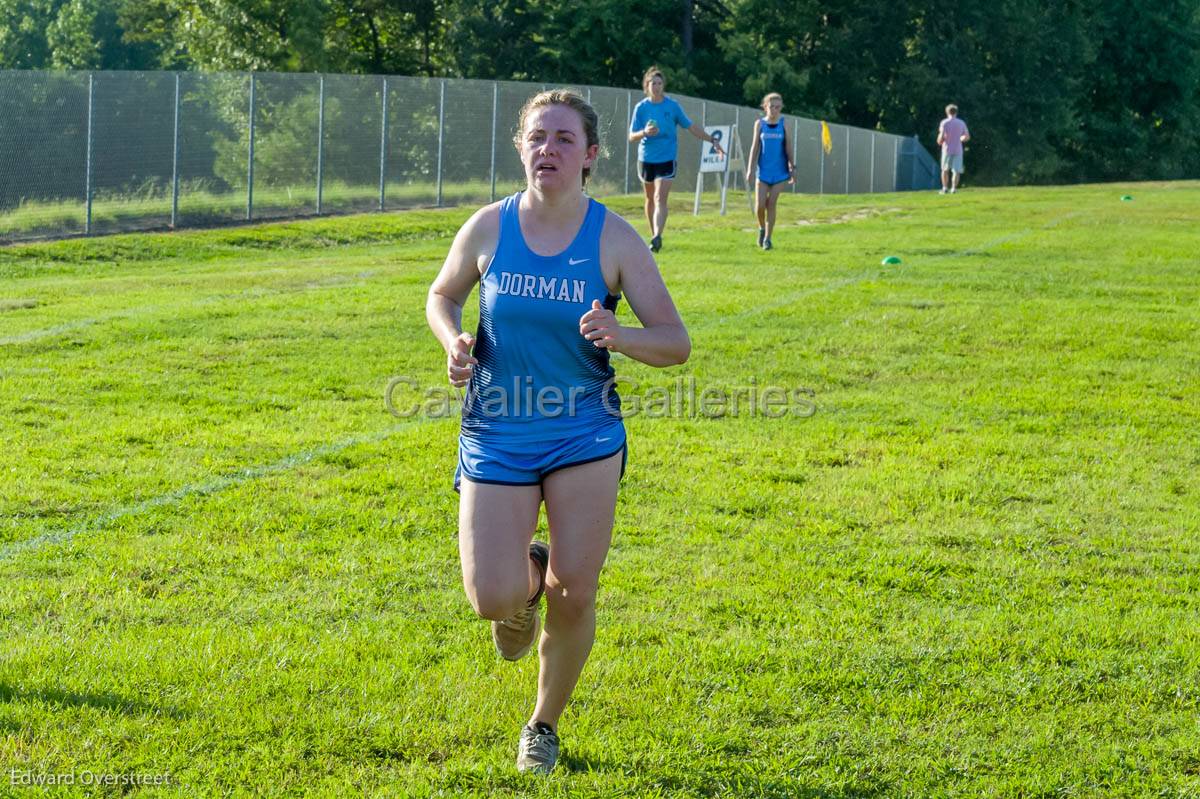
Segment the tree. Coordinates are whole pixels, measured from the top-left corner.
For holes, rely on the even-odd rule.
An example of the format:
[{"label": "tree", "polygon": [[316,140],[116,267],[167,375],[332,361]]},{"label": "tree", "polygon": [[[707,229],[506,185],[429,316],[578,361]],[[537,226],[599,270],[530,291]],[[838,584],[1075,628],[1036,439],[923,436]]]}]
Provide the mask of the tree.
[{"label": "tree", "polygon": [[121,19],[126,7],[134,5],[133,0],[0,0],[0,68],[69,69],[152,69],[161,66],[157,45],[148,40],[135,40],[126,36],[127,23]]},{"label": "tree", "polygon": [[957,102],[969,119],[976,143],[971,154],[972,173],[990,180],[1046,180],[1058,172],[1063,162],[1053,142],[1073,124],[1072,100],[1088,50],[1080,5],[1070,2],[1048,7],[1035,0],[969,0],[949,5],[931,2],[901,4],[839,0],[811,0],[799,6],[779,0],[742,0],[722,41],[743,79],[744,101],[756,103],[766,91],[780,91],[793,112],[896,133],[918,133],[927,147],[933,150],[937,122],[946,103]]},{"label": "tree", "polygon": [[1125,0],[1103,0],[1092,7],[1090,36],[1095,51],[1084,72],[1084,80],[1072,103],[1081,123],[1066,135],[1060,149],[1069,165],[1065,175],[1077,180],[1154,179],[1193,177],[1200,171],[1200,148],[1196,134],[1200,121],[1200,8],[1186,0],[1167,0],[1143,7]]},{"label": "tree", "polygon": [[877,0],[575,0],[0,0],[0,68],[176,69],[370,73],[524,80],[547,83],[608,85],[636,90],[645,67],[656,62],[668,73],[669,91],[755,105],[768,90],[782,92],[789,113],[904,134],[916,133],[930,150],[944,104],[958,102],[974,133],[969,155],[973,180],[1007,183],[1195,175],[1200,162],[1200,9],[1194,0],[1061,0],[960,0],[949,5],[928,0],[897,3]]},{"label": "tree", "polygon": [[0,67],[22,69],[42,69],[51,66],[51,49],[46,36],[46,31],[56,18],[62,0],[0,0]]},{"label": "tree", "polygon": [[533,0],[457,0],[450,9],[457,22],[447,32],[447,65],[451,73],[462,77],[519,80],[546,80],[550,62],[542,50],[545,15],[539,4]]}]

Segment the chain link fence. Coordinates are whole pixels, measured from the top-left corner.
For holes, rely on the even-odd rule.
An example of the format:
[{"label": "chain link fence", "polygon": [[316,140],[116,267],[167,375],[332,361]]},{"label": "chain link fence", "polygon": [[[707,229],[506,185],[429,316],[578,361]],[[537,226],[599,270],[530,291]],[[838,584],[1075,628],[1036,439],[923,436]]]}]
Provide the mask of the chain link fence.
[{"label": "chain link fence", "polygon": [[[0,241],[226,224],[242,221],[485,202],[523,187],[523,171],[512,141],[520,105],[545,84],[490,81],[312,74],[0,71]],[[831,148],[823,146],[819,121],[787,116],[798,170],[793,191],[809,193],[863,193],[927,189],[938,185],[938,166],[915,138],[829,124]],[[636,90],[578,86],[600,115],[602,153],[588,190],[599,196],[637,191],[636,148],[626,137],[632,109],[643,95]],[[672,94],[695,122],[736,126],[747,154],[757,110]],[[676,190],[695,190],[701,142],[681,132]]]}]

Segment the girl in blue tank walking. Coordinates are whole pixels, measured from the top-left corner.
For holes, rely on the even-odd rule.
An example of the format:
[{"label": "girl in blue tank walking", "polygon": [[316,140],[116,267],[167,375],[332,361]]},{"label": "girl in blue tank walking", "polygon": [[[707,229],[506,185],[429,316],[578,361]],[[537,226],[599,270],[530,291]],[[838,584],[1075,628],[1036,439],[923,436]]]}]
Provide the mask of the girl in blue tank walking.
[{"label": "girl in blue tank walking", "polygon": [[786,123],[781,115],[782,97],[777,93],[770,93],[764,97],[762,104],[765,116],[755,121],[751,150],[748,160],[746,180],[748,184],[756,174],[756,211],[759,224],[758,245],[765,250],[772,249],[771,237],[776,223],[778,198],[785,184],[793,184],[795,167],[791,144],[786,131]]},{"label": "girl in blue tank walking", "polygon": [[[558,723],[590,652],[595,632],[595,600],[600,572],[610,546],[618,482],[625,467],[626,441],[609,356],[614,351],[656,367],[684,363],[690,352],[690,339],[649,251],[631,226],[582,191],[599,152],[598,115],[577,93],[551,90],[532,97],[521,110],[515,143],[525,170],[527,189],[476,212],[459,231],[427,298],[427,320],[447,354],[447,374],[452,385],[466,388],[455,483],[460,492],[459,547],[465,592],[477,614],[491,621],[493,644],[502,657],[517,661],[538,642],[540,665],[536,703],[518,738],[517,769],[547,774],[554,768],[559,750]],[[476,336],[462,330],[462,309],[476,283],[480,283],[480,321]],[[619,325],[614,312],[623,294],[642,326]],[[550,528],[550,544],[532,540],[543,501]],[[540,599],[546,597],[546,619],[540,638]]]},{"label": "girl in blue tank walking", "polygon": [[651,233],[650,248],[655,252],[660,251],[668,213],[668,198],[677,167],[677,127],[683,127],[700,140],[713,143],[715,151],[720,154],[724,152],[719,142],[706,133],[701,125],[692,121],[677,101],[664,95],[665,77],[658,67],[652,66],[645,72],[642,83],[646,98],[640,101],[632,112],[628,140],[638,144],[638,168],[645,195],[644,210]]}]

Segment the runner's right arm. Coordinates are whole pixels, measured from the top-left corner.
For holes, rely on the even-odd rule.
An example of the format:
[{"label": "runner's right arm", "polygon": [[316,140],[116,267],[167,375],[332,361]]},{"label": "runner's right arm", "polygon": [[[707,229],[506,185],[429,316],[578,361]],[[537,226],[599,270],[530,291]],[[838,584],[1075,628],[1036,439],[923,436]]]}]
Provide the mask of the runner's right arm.
[{"label": "runner's right arm", "polygon": [[426,316],[431,329],[447,353],[447,372],[450,382],[458,388],[466,385],[473,373],[473,365],[478,362],[470,353],[475,340],[471,334],[462,331],[462,315],[463,307],[495,250],[499,235],[500,203],[494,203],[476,212],[458,231],[443,266],[431,286],[427,297]]},{"label": "runner's right arm", "polygon": [[760,147],[760,130],[761,120],[756,119],[755,122],[752,137],[752,145],[747,164],[746,180],[748,185],[752,183],[754,173],[759,155]]}]

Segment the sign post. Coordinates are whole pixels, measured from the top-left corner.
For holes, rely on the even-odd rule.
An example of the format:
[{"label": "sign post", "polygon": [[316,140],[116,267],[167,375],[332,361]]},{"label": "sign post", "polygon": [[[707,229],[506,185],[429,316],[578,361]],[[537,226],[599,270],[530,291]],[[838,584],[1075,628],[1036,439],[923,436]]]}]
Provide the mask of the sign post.
[{"label": "sign post", "polygon": [[[714,139],[714,143],[702,142],[700,164],[697,176],[694,206],[694,215],[699,215],[701,198],[706,173],[714,173],[719,175],[718,180],[721,186],[721,215],[725,215],[726,197],[730,170],[743,168],[743,156],[735,125],[707,125],[704,131]],[[713,143],[721,144],[724,154],[718,154]]]}]

